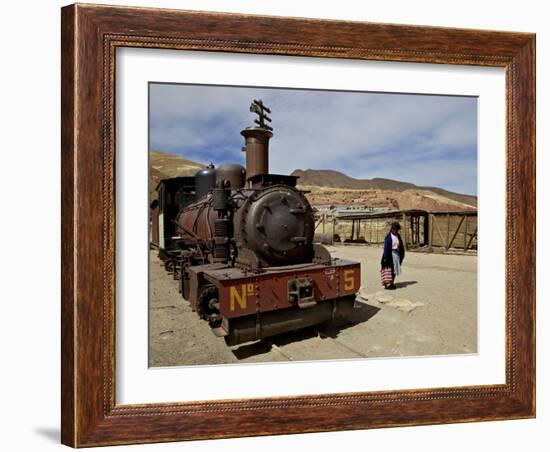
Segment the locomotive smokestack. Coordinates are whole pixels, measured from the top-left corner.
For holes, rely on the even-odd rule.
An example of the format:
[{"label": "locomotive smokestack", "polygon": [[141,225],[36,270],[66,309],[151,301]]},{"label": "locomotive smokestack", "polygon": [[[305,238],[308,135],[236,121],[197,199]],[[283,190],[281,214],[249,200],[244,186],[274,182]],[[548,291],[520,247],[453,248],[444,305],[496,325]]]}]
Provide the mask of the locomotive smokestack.
[{"label": "locomotive smokestack", "polygon": [[247,179],[259,174],[269,174],[269,163],[268,159],[269,155],[269,140],[274,134],[268,130],[254,127],[242,130],[241,133],[245,138],[246,166],[246,171]]},{"label": "locomotive smokestack", "polygon": [[249,127],[241,131],[241,135],[245,138],[245,146],[243,149],[246,153],[246,177],[248,179],[256,175],[269,173],[269,140],[273,135],[272,128],[265,123],[266,121],[271,122],[271,118],[268,117],[266,113],[271,113],[270,109],[264,106],[261,100],[254,100],[250,107],[250,111],[258,114],[258,119],[254,120],[258,127]]}]

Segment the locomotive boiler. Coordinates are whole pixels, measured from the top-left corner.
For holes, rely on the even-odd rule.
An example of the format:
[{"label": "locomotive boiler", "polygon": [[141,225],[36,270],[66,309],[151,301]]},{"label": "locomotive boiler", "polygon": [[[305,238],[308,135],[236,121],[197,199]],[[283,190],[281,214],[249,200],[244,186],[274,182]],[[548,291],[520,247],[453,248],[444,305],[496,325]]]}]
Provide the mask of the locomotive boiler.
[{"label": "locomotive boiler", "polygon": [[168,230],[159,246],[160,255],[179,283],[180,292],[202,319],[207,320],[216,336],[223,336],[229,346],[307,327],[350,314],[360,285],[360,263],[331,257],[326,248],[313,242],[315,226],[314,212],[303,191],[297,188],[297,176],[270,174],[268,165],[269,142],[274,130],[268,125],[270,110],[259,100],[255,100],[249,109],[258,115],[254,126],[243,129],[246,168],[237,164],[211,165],[199,171],[194,178],[182,178],[181,184],[175,183],[173,200],[178,206],[176,215],[173,206],[170,215],[160,216],[163,228]]}]

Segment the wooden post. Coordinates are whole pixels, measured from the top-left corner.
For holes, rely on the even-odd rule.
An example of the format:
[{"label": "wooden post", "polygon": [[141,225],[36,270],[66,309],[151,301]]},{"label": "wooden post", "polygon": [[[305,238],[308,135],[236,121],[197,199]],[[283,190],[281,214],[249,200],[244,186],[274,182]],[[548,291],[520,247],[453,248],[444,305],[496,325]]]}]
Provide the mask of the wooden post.
[{"label": "wooden post", "polygon": [[464,226],[464,234],[463,247],[465,252],[467,249],[467,243],[468,225],[468,220],[469,220],[468,216],[466,216]]},{"label": "wooden post", "polygon": [[322,216],[322,231],[324,235],[325,232],[325,225],[326,217],[326,213],[323,213]]},{"label": "wooden post", "polygon": [[408,248],[408,231],[406,214],[404,212],[402,215],[402,222],[404,226],[404,247],[406,251]]},{"label": "wooden post", "polygon": [[372,221],[373,220],[369,221],[369,243],[372,243]]},{"label": "wooden post", "polygon": [[467,244],[467,248],[465,249],[469,249],[473,241],[473,240],[477,235],[477,225]]},{"label": "wooden post", "polygon": [[373,224],[374,226],[374,221],[371,220],[370,222],[370,226],[371,230],[370,235],[371,243],[375,243],[374,230]]},{"label": "wooden post", "polygon": [[[424,226],[422,229],[422,246],[429,246],[430,242],[430,214],[426,215],[422,215],[422,221]],[[420,224],[418,227],[420,228]]]},{"label": "wooden post", "polygon": [[430,250],[430,254],[433,250],[432,249],[434,238],[434,218],[433,214],[429,213],[428,216],[428,249]]},{"label": "wooden post", "polygon": [[450,239],[450,215],[451,214],[447,213],[447,230],[445,242],[443,242],[447,245],[445,246],[446,250],[448,250],[450,246],[449,241],[450,243],[449,237]]}]

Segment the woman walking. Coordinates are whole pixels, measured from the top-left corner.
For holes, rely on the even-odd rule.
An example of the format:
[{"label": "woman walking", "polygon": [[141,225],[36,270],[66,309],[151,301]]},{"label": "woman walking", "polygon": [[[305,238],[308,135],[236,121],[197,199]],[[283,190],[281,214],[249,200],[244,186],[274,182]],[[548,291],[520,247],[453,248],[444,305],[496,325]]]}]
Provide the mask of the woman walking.
[{"label": "woman walking", "polygon": [[384,240],[384,247],[381,262],[381,280],[385,289],[396,289],[394,282],[397,275],[401,274],[401,266],[405,255],[405,251],[403,241],[399,233],[401,227],[398,222],[391,223],[391,228]]}]

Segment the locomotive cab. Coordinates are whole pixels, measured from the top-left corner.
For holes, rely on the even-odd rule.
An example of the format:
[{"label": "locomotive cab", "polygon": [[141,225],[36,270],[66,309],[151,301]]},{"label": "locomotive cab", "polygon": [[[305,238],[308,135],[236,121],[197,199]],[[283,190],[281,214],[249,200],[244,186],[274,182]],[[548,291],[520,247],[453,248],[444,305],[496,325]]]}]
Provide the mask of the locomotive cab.
[{"label": "locomotive cab", "polygon": [[152,244],[162,250],[169,250],[174,248],[174,237],[177,237],[176,228],[172,220],[174,219],[180,210],[186,207],[194,200],[195,194],[195,177],[173,177],[175,178],[164,179],[159,182],[156,188],[159,197],[150,203],[151,214],[152,234],[151,240]]}]

